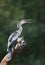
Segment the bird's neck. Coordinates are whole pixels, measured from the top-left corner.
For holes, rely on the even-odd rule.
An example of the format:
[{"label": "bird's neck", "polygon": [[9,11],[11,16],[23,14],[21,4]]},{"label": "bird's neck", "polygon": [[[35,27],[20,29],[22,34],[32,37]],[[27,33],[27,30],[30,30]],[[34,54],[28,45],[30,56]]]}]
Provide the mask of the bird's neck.
[{"label": "bird's neck", "polygon": [[19,29],[21,33],[23,29],[22,26],[19,26]]},{"label": "bird's neck", "polygon": [[17,33],[18,31],[18,36],[20,36],[22,32],[23,29],[21,25],[20,28],[19,26]]}]

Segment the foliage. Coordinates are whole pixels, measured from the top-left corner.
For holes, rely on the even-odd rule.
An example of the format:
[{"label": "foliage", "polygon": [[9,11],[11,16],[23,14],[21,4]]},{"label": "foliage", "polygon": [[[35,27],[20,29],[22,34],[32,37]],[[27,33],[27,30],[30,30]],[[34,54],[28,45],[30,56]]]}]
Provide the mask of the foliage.
[{"label": "foliage", "polygon": [[23,31],[22,36],[23,34],[25,41],[26,39],[27,44],[26,49],[25,47],[23,52],[22,50],[22,53],[18,56],[20,57],[18,57],[12,61],[12,65],[44,65],[45,63],[45,1],[43,0],[0,0],[0,62],[1,60],[7,52],[6,50],[7,46],[7,41],[9,36],[13,31],[17,30],[17,27],[16,26],[20,19],[26,19],[24,18],[29,19],[31,19],[31,22],[33,23],[29,24],[25,24],[23,27]]}]

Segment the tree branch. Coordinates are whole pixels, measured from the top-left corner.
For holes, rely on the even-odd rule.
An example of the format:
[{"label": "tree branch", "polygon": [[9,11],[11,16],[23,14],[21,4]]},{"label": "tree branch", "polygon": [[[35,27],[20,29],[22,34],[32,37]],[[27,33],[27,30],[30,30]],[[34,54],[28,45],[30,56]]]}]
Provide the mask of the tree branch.
[{"label": "tree branch", "polygon": [[13,58],[18,56],[18,54],[22,51],[23,47],[22,49],[19,45],[19,42],[15,47],[15,48],[16,49],[12,48],[12,58],[9,62],[8,57],[9,56],[5,55],[0,64],[1,65],[11,65],[11,62]]}]

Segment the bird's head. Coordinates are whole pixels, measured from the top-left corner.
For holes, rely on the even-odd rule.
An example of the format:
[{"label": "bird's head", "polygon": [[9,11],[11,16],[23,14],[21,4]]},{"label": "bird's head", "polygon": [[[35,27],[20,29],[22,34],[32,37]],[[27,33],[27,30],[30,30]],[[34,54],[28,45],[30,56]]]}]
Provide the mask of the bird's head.
[{"label": "bird's head", "polygon": [[22,25],[26,23],[32,23],[27,21],[29,20],[21,20],[20,23],[20,25]]},{"label": "bird's head", "polygon": [[30,23],[32,22],[28,22],[28,19],[24,20],[26,19],[22,20],[17,24],[18,29],[21,25],[22,25],[26,23]]}]

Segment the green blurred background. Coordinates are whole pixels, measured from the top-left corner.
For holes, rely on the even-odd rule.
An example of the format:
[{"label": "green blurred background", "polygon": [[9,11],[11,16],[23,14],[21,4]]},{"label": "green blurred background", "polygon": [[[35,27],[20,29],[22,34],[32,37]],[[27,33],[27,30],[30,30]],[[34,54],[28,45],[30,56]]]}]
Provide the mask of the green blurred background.
[{"label": "green blurred background", "polygon": [[19,53],[19,56],[15,59],[12,61],[12,65],[45,65],[45,0],[0,0],[0,62],[4,56],[7,52],[6,50],[7,48],[7,41],[9,36],[13,31],[17,30],[17,27],[16,26],[20,19],[31,19],[31,22],[33,23],[29,24],[25,24],[23,27],[23,31],[22,36],[23,34],[25,41],[26,39],[27,45],[24,49],[20,55]]}]

